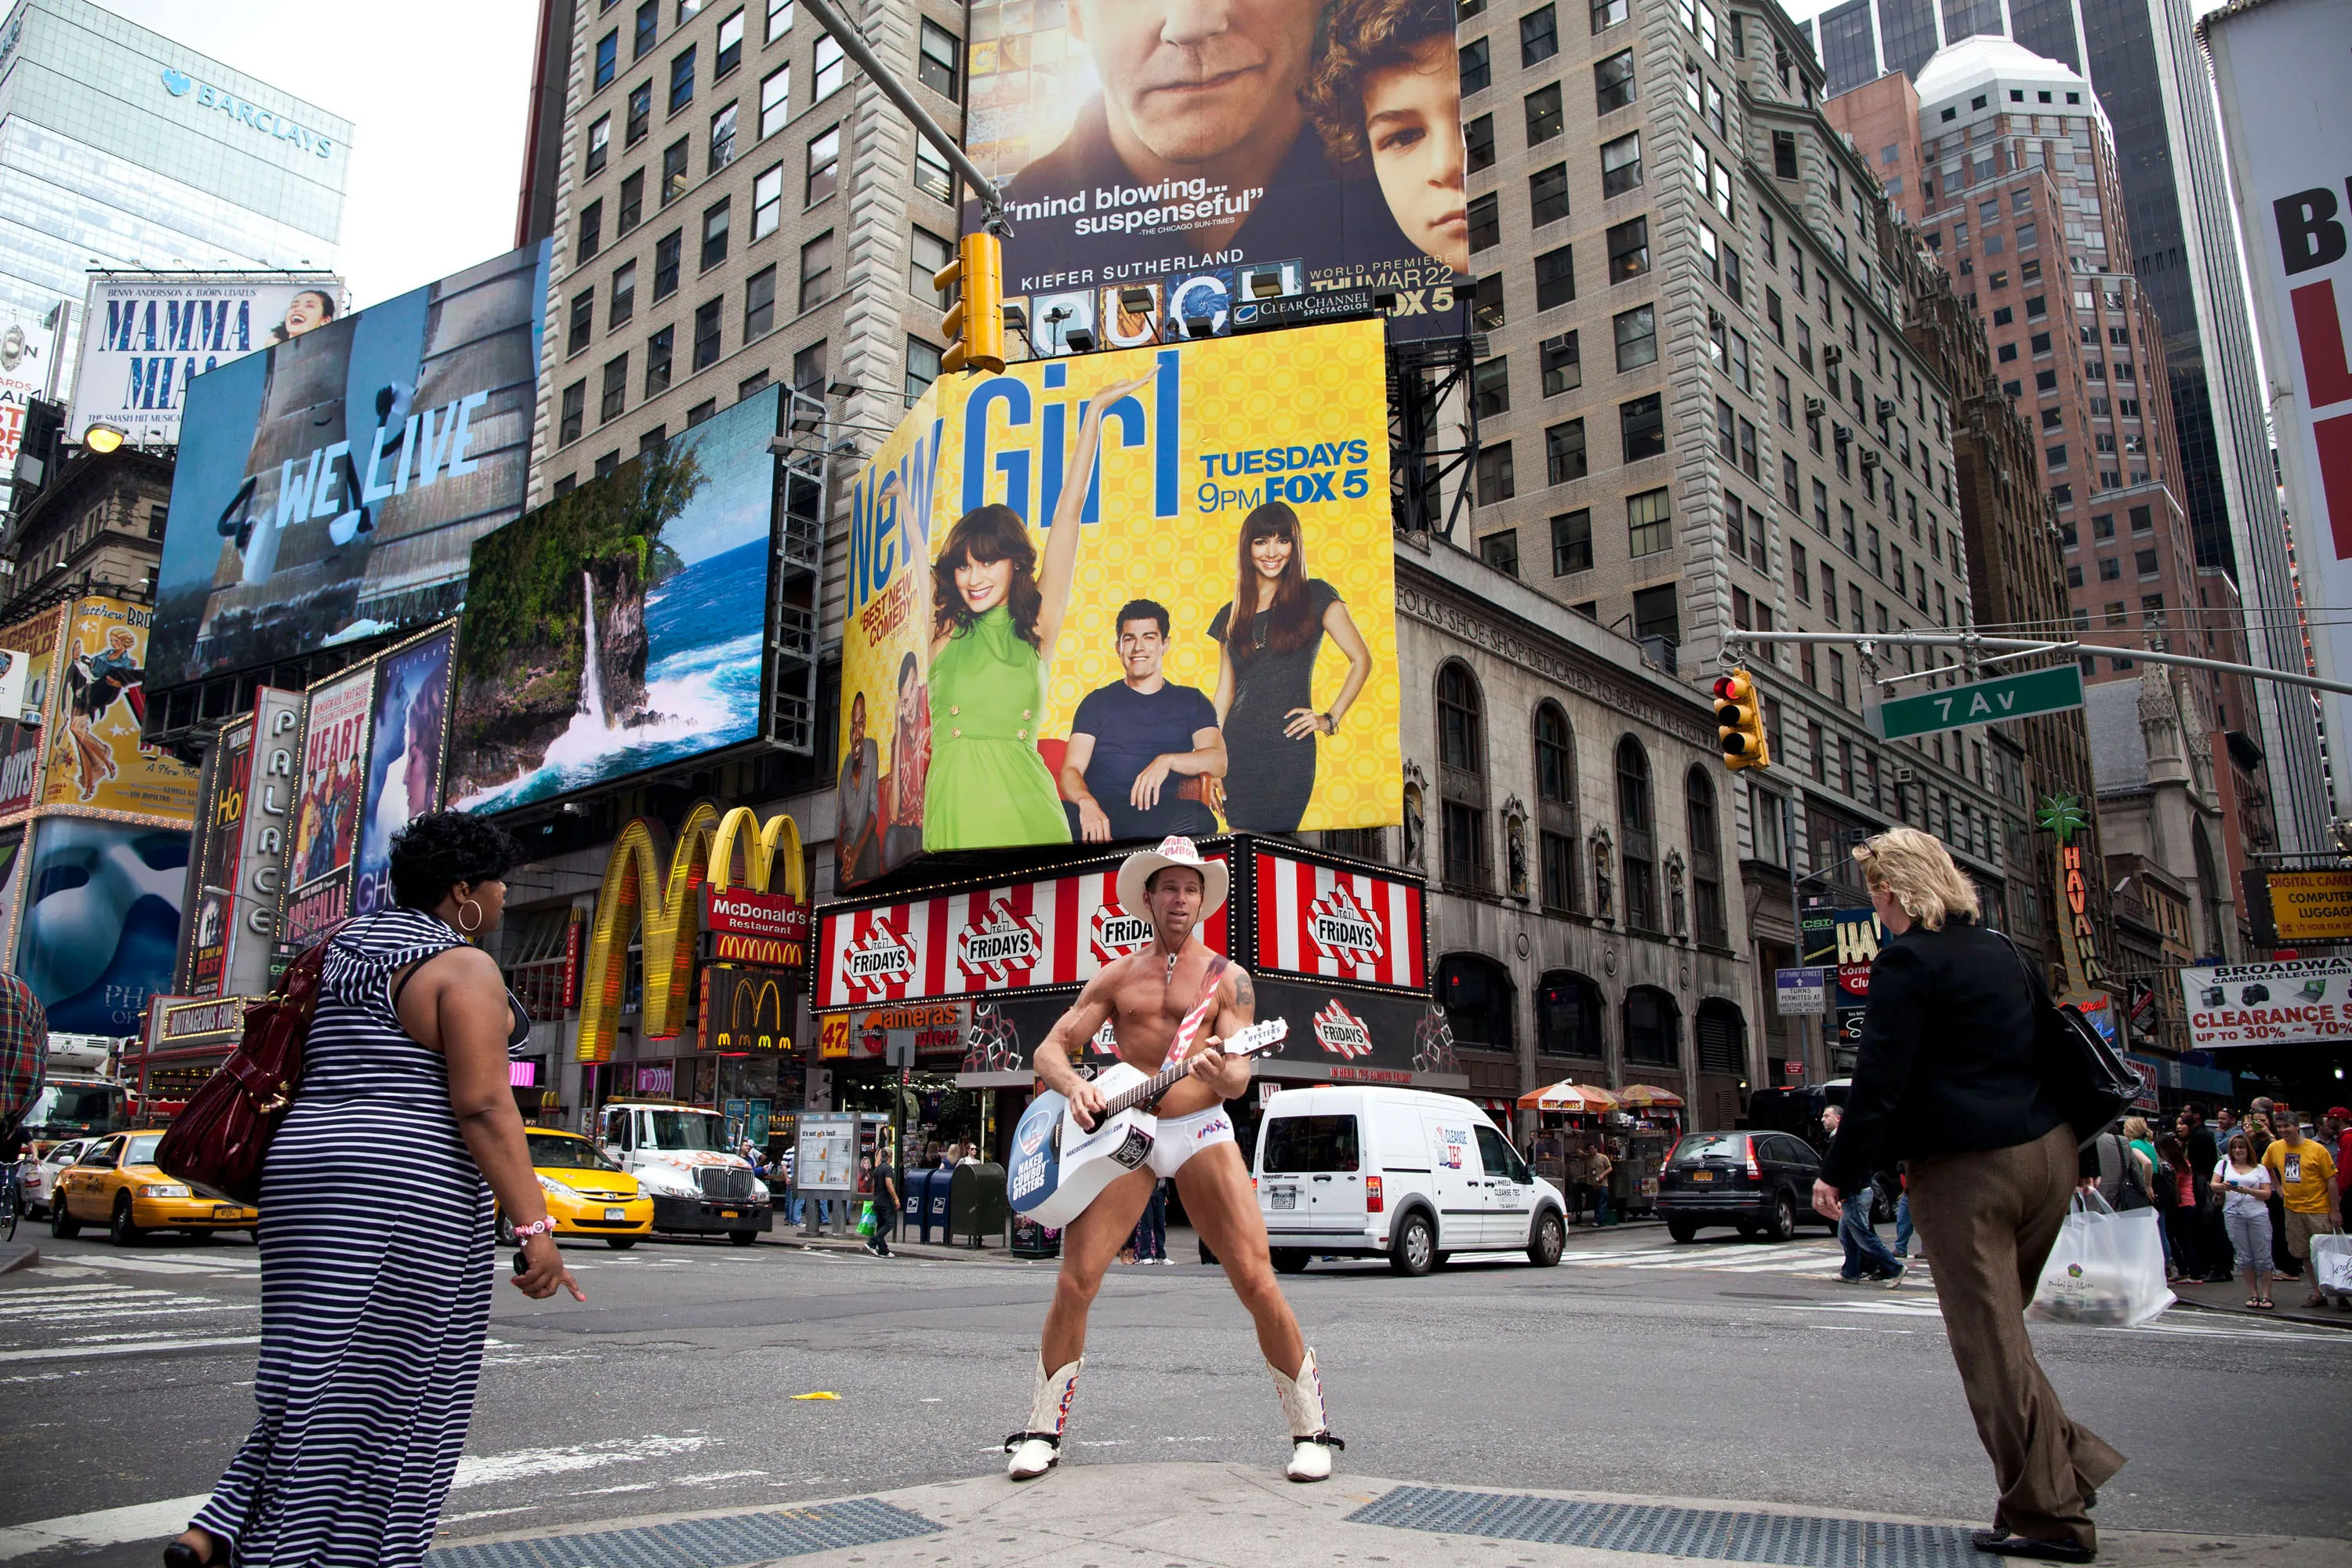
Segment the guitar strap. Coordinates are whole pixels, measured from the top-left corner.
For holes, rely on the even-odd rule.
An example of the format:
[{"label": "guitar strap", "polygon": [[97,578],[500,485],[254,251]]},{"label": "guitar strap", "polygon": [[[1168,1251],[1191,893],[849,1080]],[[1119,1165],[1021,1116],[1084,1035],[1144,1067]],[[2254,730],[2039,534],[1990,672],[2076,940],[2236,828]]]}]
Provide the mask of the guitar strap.
[{"label": "guitar strap", "polygon": [[1191,1046],[1215,1004],[1217,987],[1223,971],[1231,962],[1225,955],[1214,955],[1204,974],[1202,996],[1179,1026],[1163,1065],[1163,1071],[1178,1065],[1189,1056]]}]

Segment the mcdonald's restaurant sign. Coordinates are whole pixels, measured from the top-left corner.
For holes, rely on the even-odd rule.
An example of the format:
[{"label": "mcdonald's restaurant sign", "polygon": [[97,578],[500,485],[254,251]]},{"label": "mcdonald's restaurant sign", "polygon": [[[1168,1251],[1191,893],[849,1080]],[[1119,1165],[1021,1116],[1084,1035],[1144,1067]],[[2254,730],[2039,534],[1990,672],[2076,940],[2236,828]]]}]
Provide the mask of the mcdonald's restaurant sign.
[{"label": "mcdonald's restaurant sign", "polygon": [[703,965],[699,1034],[704,1048],[730,1052],[767,1051],[788,1052],[793,1047],[789,1030],[800,975],[789,971],[711,963]]},{"label": "mcdonald's restaurant sign", "polygon": [[778,894],[805,906],[807,900],[803,849],[795,822],[782,813],[761,824],[752,811],[704,800],[690,807],[674,839],[656,818],[636,817],[623,826],[608,859],[587,949],[575,1059],[584,1063],[610,1061],[627,976],[629,947],[642,931],[643,988],[640,1024],[646,1040],[673,1039],[683,1031],[695,958],[706,913],[705,892]]},{"label": "mcdonald's restaurant sign", "polygon": [[708,960],[798,971],[805,965],[812,915],[810,904],[785,892],[756,892],[741,889],[706,889],[703,919],[704,957]]}]

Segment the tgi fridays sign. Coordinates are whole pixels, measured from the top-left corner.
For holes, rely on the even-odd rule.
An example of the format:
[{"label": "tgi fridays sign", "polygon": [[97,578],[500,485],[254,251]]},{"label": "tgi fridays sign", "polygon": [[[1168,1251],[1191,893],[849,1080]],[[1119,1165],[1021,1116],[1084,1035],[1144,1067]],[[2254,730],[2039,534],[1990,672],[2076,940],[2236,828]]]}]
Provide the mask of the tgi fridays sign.
[{"label": "tgi fridays sign", "polygon": [[[864,909],[820,910],[815,1011],[1080,984],[1118,958],[1140,949],[1151,940],[1148,921],[1120,909],[1116,900],[1116,863],[1084,871]],[[1212,951],[1228,951],[1228,911],[1221,909],[1198,933]]]},{"label": "tgi fridays sign", "polygon": [[2193,1049],[2209,1049],[2245,1046],[2333,1041],[2352,1038],[2352,958],[2332,957],[2276,963],[2184,968],[2179,971]]},{"label": "tgi fridays sign", "polygon": [[1315,864],[1260,850],[1255,854],[1258,970],[1422,991],[1427,987],[1422,889],[1417,883]]}]

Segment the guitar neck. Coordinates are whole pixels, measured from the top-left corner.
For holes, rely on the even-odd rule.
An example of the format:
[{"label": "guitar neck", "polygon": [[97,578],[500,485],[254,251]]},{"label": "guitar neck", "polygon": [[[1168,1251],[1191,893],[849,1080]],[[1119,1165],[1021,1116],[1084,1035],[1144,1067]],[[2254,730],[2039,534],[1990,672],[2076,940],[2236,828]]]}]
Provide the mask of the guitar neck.
[{"label": "guitar neck", "polygon": [[[1190,1073],[1190,1058],[1166,1068],[1145,1082],[1106,1100],[1102,1116],[1113,1116],[1153,1101]],[[1224,1054],[1231,1058],[1246,1058],[1259,1053],[1269,1040],[1281,1037],[1268,1022],[1250,1026],[1225,1045]]]}]

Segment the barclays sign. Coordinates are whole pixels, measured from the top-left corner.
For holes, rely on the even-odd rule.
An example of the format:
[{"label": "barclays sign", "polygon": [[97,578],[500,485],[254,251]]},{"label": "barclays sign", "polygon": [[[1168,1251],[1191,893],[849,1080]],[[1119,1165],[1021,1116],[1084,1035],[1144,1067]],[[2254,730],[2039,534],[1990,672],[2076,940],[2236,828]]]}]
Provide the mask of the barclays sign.
[{"label": "barclays sign", "polygon": [[259,107],[209,84],[202,83],[174,68],[165,67],[160,76],[164,89],[175,98],[186,98],[193,92],[197,107],[223,111],[237,121],[281,140],[292,142],[320,158],[331,157],[336,144],[284,116]]}]

